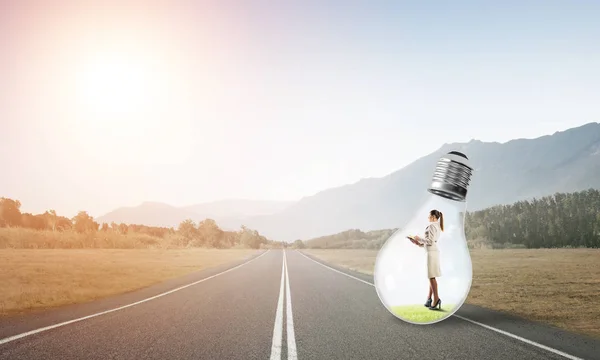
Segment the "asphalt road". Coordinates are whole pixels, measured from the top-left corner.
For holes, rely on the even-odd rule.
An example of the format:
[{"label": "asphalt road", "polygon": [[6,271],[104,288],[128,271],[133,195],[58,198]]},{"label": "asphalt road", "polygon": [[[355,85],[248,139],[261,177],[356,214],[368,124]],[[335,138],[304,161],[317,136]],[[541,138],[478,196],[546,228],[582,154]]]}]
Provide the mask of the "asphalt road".
[{"label": "asphalt road", "polygon": [[407,324],[393,317],[381,304],[372,285],[372,278],[317,261],[297,251],[270,250],[236,264],[206,270],[135,292],[87,304],[71,306],[38,314],[0,319],[0,360],[39,359],[273,359],[532,359],[600,359],[600,341],[465,304],[455,316],[436,324],[424,326]]}]

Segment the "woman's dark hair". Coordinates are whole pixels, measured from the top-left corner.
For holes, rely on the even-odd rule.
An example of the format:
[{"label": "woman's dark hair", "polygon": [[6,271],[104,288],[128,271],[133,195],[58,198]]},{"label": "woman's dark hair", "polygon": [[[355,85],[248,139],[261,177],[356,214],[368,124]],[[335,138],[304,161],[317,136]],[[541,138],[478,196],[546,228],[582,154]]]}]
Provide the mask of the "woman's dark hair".
[{"label": "woman's dark hair", "polygon": [[443,221],[443,216],[442,212],[441,212],[437,210],[431,210],[430,213],[430,215],[436,217],[434,218],[439,219],[440,223],[440,227],[443,232],[444,228]]}]

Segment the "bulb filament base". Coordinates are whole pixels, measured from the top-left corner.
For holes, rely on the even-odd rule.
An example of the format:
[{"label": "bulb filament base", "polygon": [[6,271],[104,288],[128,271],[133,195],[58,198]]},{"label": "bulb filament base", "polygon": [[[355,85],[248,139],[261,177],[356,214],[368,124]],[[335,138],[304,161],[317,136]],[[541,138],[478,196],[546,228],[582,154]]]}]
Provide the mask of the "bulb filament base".
[{"label": "bulb filament base", "polygon": [[446,154],[439,159],[435,168],[431,183],[428,189],[429,192],[445,198],[457,201],[465,201],[469,184],[471,179],[473,169],[468,163],[468,158],[460,152],[453,151]]}]

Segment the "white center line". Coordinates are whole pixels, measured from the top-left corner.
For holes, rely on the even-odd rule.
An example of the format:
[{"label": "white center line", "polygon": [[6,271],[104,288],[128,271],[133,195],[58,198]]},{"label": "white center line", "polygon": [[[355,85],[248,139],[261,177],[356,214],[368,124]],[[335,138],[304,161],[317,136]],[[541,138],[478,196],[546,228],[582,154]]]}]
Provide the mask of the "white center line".
[{"label": "white center line", "polygon": [[273,332],[273,336],[270,360],[280,360],[281,358],[282,345],[283,325],[283,305],[285,273],[285,252],[282,261],[282,269],[279,295],[276,312],[275,322]]},{"label": "white center line", "polygon": [[168,295],[203,282],[232,271],[241,267],[265,255],[270,250],[268,250],[257,256],[243,263],[229,269],[208,277],[174,289],[162,293],[142,300],[119,307],[108,310],[90,315],[74,319],[60,323],[29,331],[27,332],[1,339],[0,340],[0,345],[19,339],[39,333],[74,323],[92,318],[139,305],[146,302]]},{"label": "white center line", "polygon": [[[452,315],[460,319],[482,327],[495,332],[509,337],[514,339],[550,352],[555,354],[566,358],[572,360],[585,360],[583,359],[561,351],[544,345],[527,339],[511,333],[481,323],[458,315]],[[364,283],[371,286],[374,286],[374,284],[354,276],[348,274],[328,266],[309,257],[300,251],[295,250],[299,253],[306,258],[328,269]]]},{"label": "white center line", "polygon": [[283,326],[284,318],[283,314],[284,308],[283,304],[285,295],[286,330],[287,346],[287,356],[288,360],[297,360],[297,351],[295,337],[293,317],[289,279],[289,274],[287,264],[287,259],[285,250],[282,250],[282,272],[279,295],[276,312],[270,360],[281,360],[282,350],[282,344]]},{"label": "white center line", "polygon": [[288,270],[286,256],[284,250],[284,258],[286,278],[286,311],[287,319],[286,317],[287,329],[286,335],[287,337],[287,348],[288,360],[297,360],[297,353],[294,328],[292,307],[289,278],[289,272]]}]

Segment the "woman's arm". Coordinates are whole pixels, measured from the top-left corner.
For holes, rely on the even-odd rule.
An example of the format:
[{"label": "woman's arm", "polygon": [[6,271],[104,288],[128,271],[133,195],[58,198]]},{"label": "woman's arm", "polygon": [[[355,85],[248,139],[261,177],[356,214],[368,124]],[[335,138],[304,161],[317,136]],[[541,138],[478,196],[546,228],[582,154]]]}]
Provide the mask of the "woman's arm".
[{"label": "woman's arm", "polygon": [[427,226],[424,238],[418,237],[420,236],[415,236],[415,240],[420,244],[429,246],[433,244],[433,238],[431,232],[433,229],[433,227],[429,226]]}]

